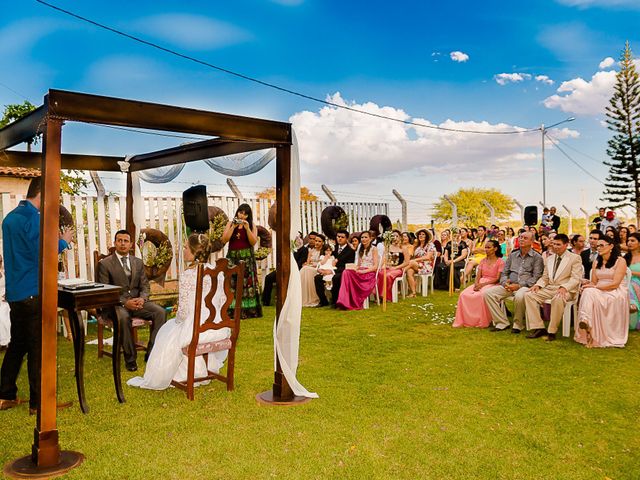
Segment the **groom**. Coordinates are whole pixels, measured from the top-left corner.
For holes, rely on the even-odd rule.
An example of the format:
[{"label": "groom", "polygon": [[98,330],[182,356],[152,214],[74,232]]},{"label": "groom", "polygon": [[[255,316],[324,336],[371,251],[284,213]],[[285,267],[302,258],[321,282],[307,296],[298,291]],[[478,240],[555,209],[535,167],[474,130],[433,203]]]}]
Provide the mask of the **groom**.
[{"label": "groom", "polygon": [[166,320],[166,311],[158,305],[148,300],[150,289],[142,260],[131,255],[132,242],[130,233],[124,229],[115,233],[115,253],[103,259],[98,263],[98,282],[122,287],[120,298],[120,306],[115,306],[116,314],[120,320],[120,324],[126,326],[121,330],[121,335],[125,364],[128,371],[137,371],[136,351],[132,335],[131,320],[134,317],[152,321],[151,330],[145,360],[149,357],[157,333]]}]

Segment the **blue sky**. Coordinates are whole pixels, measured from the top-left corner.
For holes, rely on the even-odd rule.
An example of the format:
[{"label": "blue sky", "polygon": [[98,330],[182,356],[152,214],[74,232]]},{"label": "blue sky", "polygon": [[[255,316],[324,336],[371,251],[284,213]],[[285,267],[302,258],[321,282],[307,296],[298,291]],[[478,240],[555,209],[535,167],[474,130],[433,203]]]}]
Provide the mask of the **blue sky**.
[{"label": "blue sky", "polygon": [[[488,131],[535,127],[577,117],[551,134],[569,146],[564,151],[599,179],[608,171],[597,161],[603,158],[610,133],[602,125],[604,105],[611,92],[617,61],[626,39],[640,53],[640,0],[552,0],[529,2],[437,2],[327,1],[311,0],[187,2],[145,1],[79,2],[52,0],[57,6],[220,66],[311,95],[398,118],[452,127]],[[497,188],[525,203],[537,203],[542,197],[540,135],[461,135],[408,127],[339,110],[262,87],[157,51],[71,18],[31,0],[5,4],[0,22],[0,106],[27,98],[38,105],[49,87],[146,100],[293,122],[300,140],[302,182],[322,197],[320,183],[328,184],[341,200],[388,200],[396,210],[391,191],[394,187],[408,198],[411,221],[427,221],[430,206],[440,195],[471,186]],[[547,143],[547,203],[592,209],[601,195],[602,185],[579,169]],[[73,125],[66,128],[64,148],[69,151],[133,154],[173,145],[169,139],[124,134],[103,128]],[[210,193],[228,193],[223,178],[204,166],[188,165],[175,183],[162,188],[177,193],[197,181],[208,183]],[[273,165],[256,175],[235,179],[246,194],[273,184]],[[123,181],[108,173],[104,181],[110,190],[121,190]],[[143,185],[145,192],[158,192],[157,185]]]}]

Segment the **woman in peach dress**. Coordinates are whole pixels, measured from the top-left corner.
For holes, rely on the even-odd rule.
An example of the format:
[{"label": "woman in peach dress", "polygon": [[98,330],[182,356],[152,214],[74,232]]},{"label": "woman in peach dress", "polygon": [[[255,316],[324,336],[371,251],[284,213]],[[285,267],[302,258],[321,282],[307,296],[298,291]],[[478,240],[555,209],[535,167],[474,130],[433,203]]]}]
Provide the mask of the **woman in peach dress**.
[{"label": "woman in peach dress", "polygon": [[495,286],[498,282],[504,267],[504,263],[499,242],[495,240],[489,240],[485,242],[484,250],[487,256],[479,263],[478,270],[474,284],[463,290],[459,297],[453,327],[474,327],[485,328],[489,326],[492,318],[489,310],[484,301],[484,291],[488,288]]},{"label": "woman in peach dress", "polygon": [[624,347],[628,339],[629,321],[629,295],[626,262],[620,253],[620,248],[612,237],[604,237],[598,240],[597,246],[598,256],[591,273],[591,281],[584,285],[579,304],[578,319],[579,328],[575,330],[574,340],[589,347]]}]

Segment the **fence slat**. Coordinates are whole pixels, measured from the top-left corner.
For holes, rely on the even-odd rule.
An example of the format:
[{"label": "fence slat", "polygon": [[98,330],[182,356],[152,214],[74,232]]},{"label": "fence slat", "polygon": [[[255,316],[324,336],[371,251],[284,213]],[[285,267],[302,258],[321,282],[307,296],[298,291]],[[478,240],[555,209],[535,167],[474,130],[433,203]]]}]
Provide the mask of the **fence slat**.
[{"label": "fence slat", "polygon": [[[75,258],[74,257],[74,250],[65,250],[64,254],[66,258],[67,268],[67,278],[77,278]],[[66,194],[62,196],[62,202],[64,206],[68,211],[72,213],[71,195]]]},{"label": "fence slat", "polygon": [[95,216],[95,197],[89,196],[86,199],[86,205],[88,248],[88,261],[91,280],[95,279],[96,266],[94,265],[93,258],[93,253],[96,249],[96,239]]},{"label": "fence slat", "polygon": [[79,196],[75,196],[74,199],[75,212],[76,228],[76,250],[77,257],[79,278],[88,279],[87,270],[88,261],[85,240],[85,227],[86,223],[84,219],[85,215],[83,209],[83,198]]}]

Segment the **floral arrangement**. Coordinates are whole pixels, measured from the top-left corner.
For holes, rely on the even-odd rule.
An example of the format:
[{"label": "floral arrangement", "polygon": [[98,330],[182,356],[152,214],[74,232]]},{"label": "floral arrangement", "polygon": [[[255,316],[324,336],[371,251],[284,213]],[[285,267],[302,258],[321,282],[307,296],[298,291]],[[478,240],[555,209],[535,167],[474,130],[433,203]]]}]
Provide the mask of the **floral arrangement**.
[{"label": "floral arrangement", "polygon": [[270,255],[271,251],[271,249],[266,247],[259,247],[255,252],[254,256],[256,260],[260,261],[266,259]]},{"label": "floral arrangement", "polygon": [[335,231],[340,230],[347,230],[349,225],[349,219],[347,214],[343,212],[338,218],[333,220],[333,224],[334,228]]},{"label": "floral arrangement", "polygon": [[226,227],[227,221],[224,215],[218,214],[214,216],[213,220],[209,222],[209,227],[208,234],[210,242],[219,241],[222,237],[223,234]]},{"label": "floral arrangement", "polygon": [[152,267],[161,268],[167,265],[173,257],[173,253],[170,245],[168,241],[164,241],[157,246],[151,242],[146,240],[146,234],[142,233],[139,238],[139,246],[142,256],[143,264],[148,267]]},{"label": "floral arrangement", "polygon": [[387,231],[383,233],[382,234],[382,238],[386,249],[387,249],[392,242],[393,238],[393,232],[391,231]]}]

